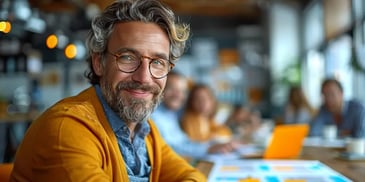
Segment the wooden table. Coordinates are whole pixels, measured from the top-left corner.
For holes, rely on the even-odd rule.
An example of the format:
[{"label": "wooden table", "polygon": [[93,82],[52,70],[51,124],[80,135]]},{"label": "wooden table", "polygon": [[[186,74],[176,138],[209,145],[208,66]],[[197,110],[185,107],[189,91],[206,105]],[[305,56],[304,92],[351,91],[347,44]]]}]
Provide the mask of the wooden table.
[{"label": "wooden table", "polygon": [[[344,175],[355,182],[360,182],[365,180],[365,161],[349,161],[338,158],[339,154],[344,149],[340,149],[321,147],[304,147],[301,155],[299,159],[312,160],[317,160],[327,165],[333,169]],[[214,164],[215,163],[204,161],[199,161],[195,167],[208,177],[210,171]]]},{"label": "wooden table", "polygon": [[365,180],[365,160],[359,161],[350,161],[342,159],[338,157],[340,153],[344,151],[343,149],[328,148],[322,147],[304,147],[300,159],[314,160],[318,160],[344,175],[356,182],[360,182]]}]

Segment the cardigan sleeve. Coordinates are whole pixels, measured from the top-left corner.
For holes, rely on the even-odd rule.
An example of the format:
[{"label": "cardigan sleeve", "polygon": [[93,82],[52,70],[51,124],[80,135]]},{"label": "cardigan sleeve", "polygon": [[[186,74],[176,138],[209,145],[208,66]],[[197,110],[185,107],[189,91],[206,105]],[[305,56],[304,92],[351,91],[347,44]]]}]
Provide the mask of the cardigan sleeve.
[{"label": "cardigan sleeve", "polygon": [[82,181],[109,182],[120,178],[122,171],[112,169],[112,165],[113,161],[117,161],[114,156],[109,154],[112,149],[110,140],[108,140],[101,125],[92,117],[81,107],[68,107],[64,105],[60,107],[56,107],[50,110],[36,121],[30,127],[17,155],[13,173],[13,181],[20,181],[28,180],[37,181],[46,181],[61,182]]},{"label": "cardigan sleeve", "polygon": [[44,156],[35,158],[39,160],[39,164],[36,163],[33,170],[33,176],[35,181],[111,181],[110,177],[102,167],[104,162],[105,146],[100,141],[101,138],[97,131],[97,126],[86,126],[75,117],[67,116],[56,117],[54,114],[52,118],[47,118],[48,122],[54,123],[48,127],[43,128],[45,132],[52,135],[42,138],[37,138],[42,146],[37,149],[38,155],[35,156]]}]

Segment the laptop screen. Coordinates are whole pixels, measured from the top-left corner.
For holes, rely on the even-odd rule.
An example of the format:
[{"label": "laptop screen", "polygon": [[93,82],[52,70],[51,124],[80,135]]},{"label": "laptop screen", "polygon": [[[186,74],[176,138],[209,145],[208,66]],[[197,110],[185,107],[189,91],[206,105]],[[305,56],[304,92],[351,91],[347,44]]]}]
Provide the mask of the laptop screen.
[{"label": "laptop screen", "polygon": [[279,125],[274,128],[272,135],[271,140],[268,145],[264,152],[263,157],[265,159],[290,159],[298,157],[301,151],[305,137],[307,136],[309,129],[308,124],[289,124],[285,125]]}]

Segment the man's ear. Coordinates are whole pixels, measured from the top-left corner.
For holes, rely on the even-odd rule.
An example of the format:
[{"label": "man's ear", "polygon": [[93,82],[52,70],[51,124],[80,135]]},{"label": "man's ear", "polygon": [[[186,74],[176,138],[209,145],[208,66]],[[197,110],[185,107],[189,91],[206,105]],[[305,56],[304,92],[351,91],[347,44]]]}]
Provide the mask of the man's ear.
[{"label": "man's ear", "polygon": [[93,53],[92,56],[92,65],[95,72],[98,76],[101,76],[103,71],[102,61],[101,58],[102,60],[100,53]]}]

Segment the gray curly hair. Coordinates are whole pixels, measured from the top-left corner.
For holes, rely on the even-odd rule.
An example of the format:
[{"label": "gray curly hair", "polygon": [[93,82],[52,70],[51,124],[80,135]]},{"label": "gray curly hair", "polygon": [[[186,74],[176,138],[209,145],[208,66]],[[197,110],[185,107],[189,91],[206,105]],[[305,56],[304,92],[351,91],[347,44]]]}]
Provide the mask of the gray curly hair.
[{"label": "gray curly hair", "polygon": [[176,22],[175,16],[171,9],[170,9],[157,0],[119,0],[109,6],[98,16],[94,18],[91,24],[92,28],[87,37],[86,43],[89,53],[86,61],[89,63],[89,70],[85,74],[91,84],[98,84],[100,79],[98,75],[96,75],[92,65],[92,54],[96,53],[103,57],[106,51],[109,38],[116,23],[136,21],[155,23],[163,29],[168,35],[170,43],[170,51],[169,60],[174,63],[184,52],[186,42],[189,38],[190,28],[188,24],[180,24]]}]

